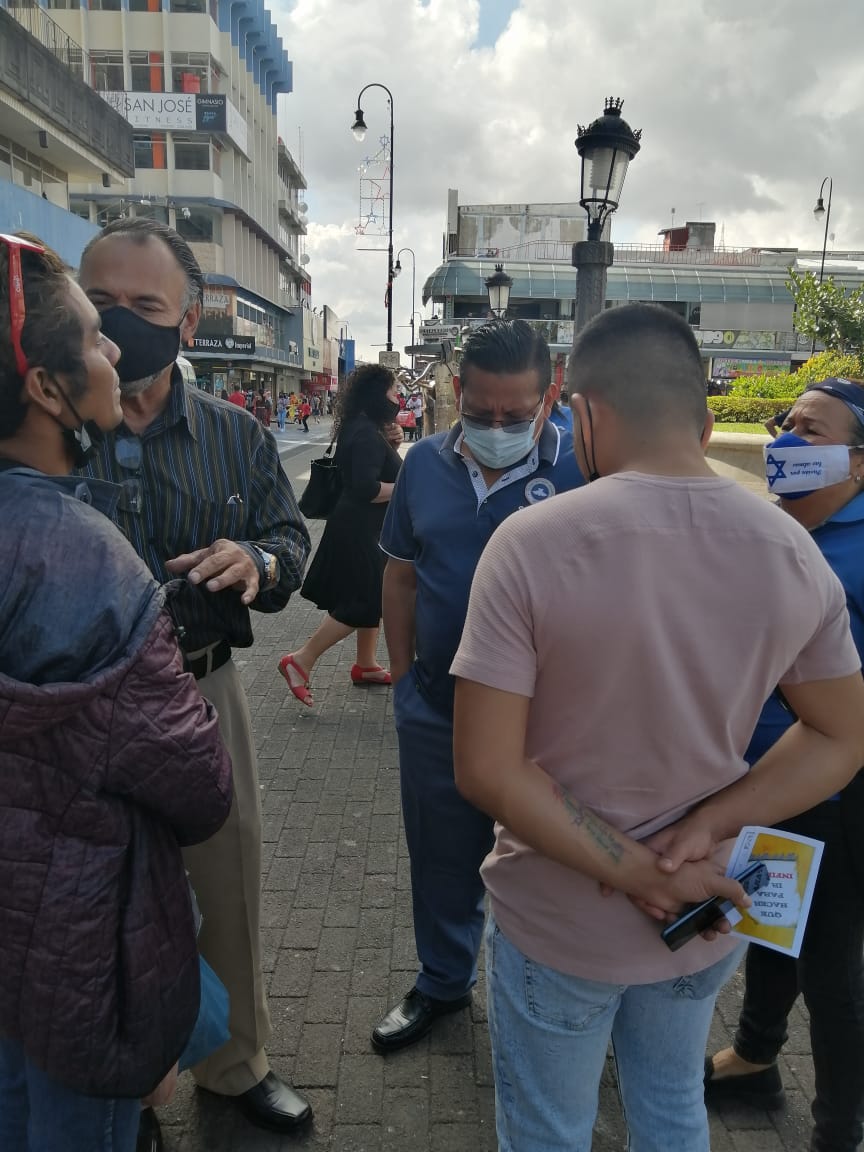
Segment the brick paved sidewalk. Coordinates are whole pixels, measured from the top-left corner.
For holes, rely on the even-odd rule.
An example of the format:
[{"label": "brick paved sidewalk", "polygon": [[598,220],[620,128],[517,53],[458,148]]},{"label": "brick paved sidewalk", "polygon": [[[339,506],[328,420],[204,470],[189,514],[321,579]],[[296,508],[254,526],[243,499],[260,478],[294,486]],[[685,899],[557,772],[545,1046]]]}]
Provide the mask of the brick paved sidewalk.
[{"label": "brick paved sidewalk", "polygon": [[[256,647],[236,655],[251,703],[258,747],[264,821],[263,924],[265,959],[274,1031],[269,1048],[273,1068],[307,1094],[315,1110],[314,1126],[302,1136],[278,1137],[249,1127],[224,1101],[195,1090],[186,1075],[172,1104],[160,1111],[168,1152],[277,1152],[292,1149],[326,1149],[332,1152],[495,1152],[494,1111],[482,975],[471,1011],[443,1019],[432,1034],[412,1048],[385,1058],[372,1053],[368,1036],[376,1020],[412,986],[416,961],[411,923],[409,867],[401,826],[397,750],[388,689],[351,687],[348,673],[354,658],[352,640],[326,653],[314,674],[315,708],[307,711],[289,696],[275,666],[279,656],[297,645],[316,625],[321,616],[298,596],[279,616],[255,615]],[[805,1017],[797,1007],[782,1067],[789,1097],[786,1111],[771,1115],[737,1107],[711,1117],[713,1152],[806,1152],[812,1073]],[[614,1086],[607,1073],[604,1081],[593,1152],[620,1152],[624,1147],[624,1131]],[[714,1025],[713,1042],[724,1046],[737,1019],[741,977],[724,991]]]}]

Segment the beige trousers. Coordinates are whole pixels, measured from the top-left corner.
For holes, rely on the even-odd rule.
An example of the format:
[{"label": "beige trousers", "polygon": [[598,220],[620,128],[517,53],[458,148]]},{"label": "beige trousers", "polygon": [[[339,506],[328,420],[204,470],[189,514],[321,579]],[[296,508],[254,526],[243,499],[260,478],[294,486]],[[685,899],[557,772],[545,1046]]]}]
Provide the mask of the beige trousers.
[{"label": "beige trousers", "polygon": [[207,842],[184,850],[184,859],[204,918],[199,938],[199,950],[226,986],[230,996],[230,1041],[192,1070],[197,1083],[210,1090],[228,1096],[241,1094],[259,1083],[270,1069],[264,1048],[270,1036],[271,1027],[261,968],[259,932],[261,869],[261,808],[256,757],[249,710],[238,672],[231,660],[199,681],[199,690],[217,709],[221,734],[233,762],[234,799],[226,824]]}]

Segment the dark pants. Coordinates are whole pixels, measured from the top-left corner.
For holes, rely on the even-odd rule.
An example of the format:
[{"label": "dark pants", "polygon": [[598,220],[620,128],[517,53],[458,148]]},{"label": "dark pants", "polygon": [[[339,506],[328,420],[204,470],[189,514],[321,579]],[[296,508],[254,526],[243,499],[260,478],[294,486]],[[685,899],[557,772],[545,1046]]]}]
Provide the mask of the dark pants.
[{"label": "dark pants", "polygon": [[307,434],[309,430],[308,421],[308,417],[301,417],[304,430]]},{"label": "dark pants", "polygon": [[824,841],[825,848],[799,960],[753,945],[747,950],[745,1000],[734,1041],[735,1052],[748,1062],[766,1064],[774,1062],[787,1038],[788,1015],[800,991],[809,1012],[816,1095],[812,1108],[814,1127],[810,1152],[855,1152],[864,1137],[864,860],[864,781],[859,773],[838,801],[826,802],[779,827]]},{"label": "dark pants", "polygon": [[415,941],[421,968],[415,984],[422,993],[437,999],[456,1000],[476,983],[478,955],[484,923],[484,888],[478,869],[494,844],[493,820],[462,799],[455,786],[452,750],[452,720],[434,709],[421,694],[412,671],[396,684],[393,703],[399,742],[403,816],[410,857]]}]

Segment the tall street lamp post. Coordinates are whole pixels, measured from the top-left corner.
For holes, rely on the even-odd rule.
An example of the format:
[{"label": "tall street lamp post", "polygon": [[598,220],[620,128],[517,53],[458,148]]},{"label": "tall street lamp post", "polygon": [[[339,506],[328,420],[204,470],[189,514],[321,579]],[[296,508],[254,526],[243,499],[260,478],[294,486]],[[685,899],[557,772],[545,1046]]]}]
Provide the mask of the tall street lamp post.
[{"label": "tall street lamp post", "polygon": [[388,271],[387,288],[385,297],[387,313],[387,352],[392,351],[392,304],[394,269],[393,246],[393,206],[394,162],[394,114],[392,93],[384,84],[372,82],[361,89],[357,99],[357,107],[352,131],[358,142],[364,139],[367,129],[360,101],[364,93],[370,88],[375,87],[383,89],[387,94],[389,100],[390,116],[390,154],[389,177]]},{"label": "tall street lamp post", "polygon": [[[814,217],[819,223],[824,215],[825,224],[819,276],[819,285],[823,283],[830,217],[833,189],[833,180],[830,176],[823,179],[820,190],[814,210]],[[829,185],[827,211],[824,201],[824,191],[826,183]],[[814,336],[811,345],[811,356],[815,353],[816,340]]]},{"label": "tall street lamp post", "polygon": [[495,264],[495,270],[494,274],[485,279],[484,283],[488,293],[490,310],[497,318],[502,319],[506,317],[513,280],[504,270],[503,264]]},{"label": "tall street lamp post", "polygon": [[628,166],[640,149],[641,130],[633,131],[621,115],[622,99],[610,98],[605,103],[604,114],[586,128],[579,124],[575,144],[581,160],[581,204],[588,216],[587,239],[572,245],[572,264],[577,269],[575,333],[579,332],[591,319],[603,310],[606,294],[607,271],[613,262],[614,250],[612,243],[601,239],[605,222],[618,206]]},{"label": "tall street lamp post", "polygon": [[[410,247],[402,247],[396,255],[396,261],[393,267],[393,277],[398,276],[402,270],[402,266],[399,258],[403,252],[407,252],[411,254],[412,260],[412,297],[411,332],[411,345],[413,350],[415,342],[415,324],[414,320],[415,310],[416,282],[416,259],[415,254]],[[412,373],[415,367],[415,355],[412,349],[411,360]]]}]

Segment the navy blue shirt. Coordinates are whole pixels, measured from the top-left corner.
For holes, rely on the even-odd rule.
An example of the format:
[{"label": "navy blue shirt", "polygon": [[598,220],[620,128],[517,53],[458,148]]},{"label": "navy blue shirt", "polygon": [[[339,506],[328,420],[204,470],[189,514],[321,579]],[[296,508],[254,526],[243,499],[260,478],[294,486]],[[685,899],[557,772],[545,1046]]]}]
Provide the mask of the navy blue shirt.
[{"label": "navy blue shirt", "polygon": [[[857,496],[811,534],[829,565],[840,580],[845,590],[853,640],[864,663],[864,553],[864,493]],[[794,717],[773,695],[764,706],[755,732],[745,755],[749,764],[755,764],[795,721]]]},{"label": "navy blue shirt", "polygon": [[409,449],[390,501],[380,541],[383,551],[396,559],[414,563],[416,574],[415,630],[416,644],[415,671],[422,694],[439,712],[452,714],[454,683],[449,671],[459,644],[466,617],[471,583],[479,558],[496,528],[514,511],[584,484],[570,441],[547,420],[530,455],[501,476],[488,491],[479,466],[461,453],[462,435],[461,425],[422,440]]}]

